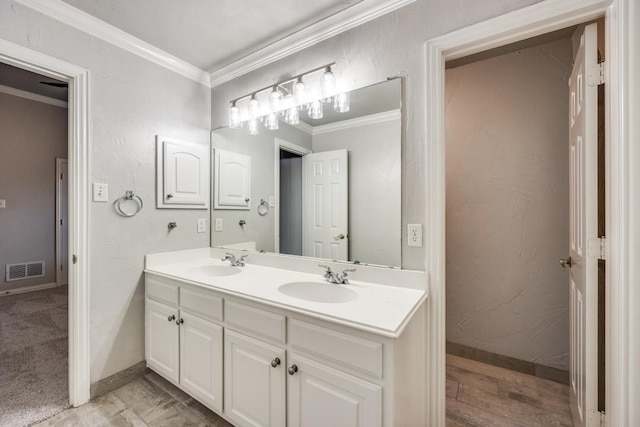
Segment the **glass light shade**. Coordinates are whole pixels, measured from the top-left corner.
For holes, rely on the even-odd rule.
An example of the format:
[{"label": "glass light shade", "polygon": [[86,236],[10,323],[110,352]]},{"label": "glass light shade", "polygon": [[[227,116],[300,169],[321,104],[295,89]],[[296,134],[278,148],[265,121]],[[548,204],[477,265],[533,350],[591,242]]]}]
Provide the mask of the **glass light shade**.
[{"label": "glass light shade", "polygon": [[272,112],[266,116],[264,124],[265,124],[265,128],[269,130],[277,130],[279,127],[278,113]]},{"label": "glass light shade", "polygon": [[249,116],[252,120],[258,117],[260,113],[260,104],[258,100],[255,96],[255,93],[251,98],[249,102]]},{"label": "glass light shade", "polygon": [[334,109],[336,112],[343,113],[350,111],[350,93],[341,93],[334,96]]},{"label": "glass light shade", "polygon": [[293,106],[286,111],[285,116],[285,121],[286,123],[291,125],[295,125],[299,123],[299,111],[297,106]]},{"label": "glass light shade", "polygon": [[258,127],[258,120],[257,118],[253,118],[248,121],[248,131],[250,135],[257,135],[259,134]]},{"label": "glass light shade", "polygon": [[327,103],[331,102],[332,98],[336,91],[336,81],[335,76],[332,71],[330,67],[327,67],[325,72],[323,73],[322,80],[322,90],[323,102]]},{"label": "glass light shade", "polygon": [[274,87],[269,96],[269,101],[270,107],[272,112],[278,112],[280,109],[280,103],[283,94],[277,86],[274,86]]},{"label": "glass light shade", "polygon": [[323,105],[321,101],[317,100],[310,103],[309,102],[308,114],[309,118],[314,119],[319,119],[323,118]]},{"label": "glass light shade", "polygon": [[305,84],[300,77],[296,82],[293,87],[293,91],[294,103],[300,110],[306,109],[307,97],[307,89]]},{"label": "glass light shade", "polygon": [[233,102],[230,107],[229,110],[229,127],[233,129],[242,128],[243,124],[241,117],[240,110],[237,106],[235,102]]}]

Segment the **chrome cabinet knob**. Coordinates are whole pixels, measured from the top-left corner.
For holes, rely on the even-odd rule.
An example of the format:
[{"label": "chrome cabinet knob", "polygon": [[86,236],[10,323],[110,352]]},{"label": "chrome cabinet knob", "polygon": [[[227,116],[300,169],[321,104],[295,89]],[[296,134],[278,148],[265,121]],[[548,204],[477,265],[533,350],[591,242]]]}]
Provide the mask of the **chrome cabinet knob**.
[{"label": "chrome cabinet knob", "polygon": [[288,373],[293,376],[294,375],[298,372],[298,369],[297,365],[293,364],[292,366],[288,368]]},{"label": "chrome cabinet knob", "polygon": [[179,325],[184,323],[184,321],[182,318],[178,320],[176,320],[176,324]]},{"label": "chrome cabinet knob", "polygon": [[565,271],[567,266],[568,267],[571,268],[572,264],[572,258],[571,257],[565,258],[559,260],[560,265],[562,266],[562,270]]},{"label": "chrome cabinet knob", "polygon": [[168,317],[168,321],[176,320],[175,319],[175,315],[171,315]]},{"label": "chrome cabinet knob", "polygon": [[174,195],[170,193],[171,194],[167,194],[166,197],[168,199],[170,199],[174,197]]},{"label": "chrome cabinet knob", "polygon": [[274,369],[275,368],[281,364],[281,360],[277,357],[275,359],[271,361],[271,365]]}]

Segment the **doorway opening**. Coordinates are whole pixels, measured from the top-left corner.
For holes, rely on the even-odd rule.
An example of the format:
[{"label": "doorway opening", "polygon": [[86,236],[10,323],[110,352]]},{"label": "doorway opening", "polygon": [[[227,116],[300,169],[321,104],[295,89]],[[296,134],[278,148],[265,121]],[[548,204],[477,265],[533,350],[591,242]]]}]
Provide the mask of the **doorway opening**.
[{"label": "doorway opening", "polygon": [[279,187],[279,193],[277,210],[281,213],[279,217],[279,252],[283,254],[298,255],[303,255],[303,216],[302,212],[303,206],[303,155],[287,151],[281,148],[280,150]]}]

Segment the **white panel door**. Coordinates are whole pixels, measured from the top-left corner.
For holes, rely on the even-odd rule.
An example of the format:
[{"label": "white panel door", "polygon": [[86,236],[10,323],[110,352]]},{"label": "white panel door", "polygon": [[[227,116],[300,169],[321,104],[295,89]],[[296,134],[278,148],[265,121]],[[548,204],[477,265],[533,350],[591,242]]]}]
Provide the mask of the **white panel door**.
[{"label": "white panel door", "polygon": [[145,349],[147,365],[155,371],[171,381],[177,383],[179,379],[179,328],[176,322],[178,312],[177,308],[172,307],[147,298],[145,306]]},{"label": "white panel door", "polygon": [[348,260],[348,156],[347,150],[337,150],[310,154],[303,157],[305,181],[303,188],[304,205],[303,210],[303,255],[334,260]]},{"label": "white panel door", "polygon": [[599,248],[597,241],[597,199],[598,195],[597,176],[597,86],[589,84],[588,73],[597,66],[597,42],[596,23],[586,27],[582,36],[570,80],[570,234],[570,384],[570,403],[574,426],[588,426],[601,425],[597,411],[597,315],[598,300],[597,283]]},{"label": "white panel door", "polygon": [[285,396],[285,353],[283,349],[273,346],[230,330],[225,328],[225,368],[224,411],[227,417],[237,426],[268,426],[279,427],[286,425]]},{"label": "white panel door", "polygon": [[244,155],[217,149],[215,151],[215,209],[250,209],[251,174],[251,157]]},{"label": "white panel door", "polygon": [[290,356],[289,367],[296,370],[288,372],[288,399],[287,403],[289,427],[324,427],[328,426],[351,427],[378,427],[382,425],[382,387],[369,382],[294,354]]},{"label": "white panel door", "polygon": [[163,163],[163,204],[168,206],[177,207],[186,206],[207,208],[208,201],[209,151],[206,145],[197,144],[165,138],[161,140]]},{"label": "white panel door", "polygon": [[222,327],[209,321],[204,320],[194,315],[181,311],[180,316],[180,382],[186,391],[212,409],[218,411],[222,411],[223,373],[223,332]]}]

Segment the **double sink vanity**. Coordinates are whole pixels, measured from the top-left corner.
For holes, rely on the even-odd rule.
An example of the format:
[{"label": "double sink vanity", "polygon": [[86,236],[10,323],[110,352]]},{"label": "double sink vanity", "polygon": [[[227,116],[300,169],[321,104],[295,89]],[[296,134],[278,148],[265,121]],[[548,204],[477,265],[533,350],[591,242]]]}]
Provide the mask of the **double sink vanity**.
[{"label": "double sink vanity", "polygon": [[[205,248],[146,256],[146,278],[145,349],[148,366],[236,426],[401,426],[422,425],[424,420],[425,292],[421,288],[426,277],[424,272],[357,266],[346,284],[328,283],[323,276],[326,267],[318,267],[316,260],[250,252],[245,266],[234,266],[222,259],[228,251],[220,248]],[[328,263],[335,272],[346,269],[346,264]]]}]

